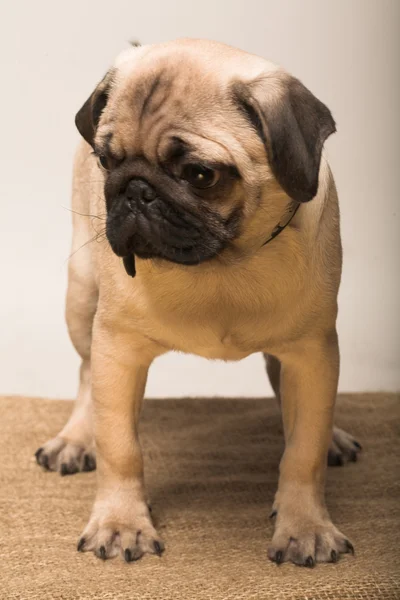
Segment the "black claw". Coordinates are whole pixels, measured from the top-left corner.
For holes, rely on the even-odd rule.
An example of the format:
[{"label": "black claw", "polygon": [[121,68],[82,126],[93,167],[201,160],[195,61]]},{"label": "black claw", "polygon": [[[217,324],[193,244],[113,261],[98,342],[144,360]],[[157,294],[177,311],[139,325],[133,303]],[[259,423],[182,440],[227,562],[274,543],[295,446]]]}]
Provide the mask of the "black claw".
[{"label": "black claw", "polygon": [[336,551],[334,550],[332,550],[331,553],[331,562],[336,563],[338,560],[338,555]]},{"label": "black claw", "polygon": [[39,462],[39,458],[41,454],[43,451],[43,447],[40,447],[35,453],[34,455],[38,464],[40,464]]},{"label": "black claw", "polygon": [[270,520],[271,519],[277,516],[277,510],[273,510],[269,516]]},{"label": "black claw", "polygon": [[315,562],[312,556],[310,554],[306,560],[304,564],[305,567],[312,568],[315,566]]},{"label": "black claw", "polygon": [[347,540],[345,542],[347,552],[348,550],[353,556],[355,552],[354,547],[349,540]]},{"label": "black claw", "polygon": [[95,459],[91,456],[87,454],[85,454],[84,456],[83,469],[81,469],[85,472],[89,472],[95,470],[96,466],[96,464]]},{"label": "black claw", "polygon": [[131,560],[132,562],[137,561],[143,556],[143,553],[140,547],[136,547],[131,556]]},{"label": "black claw", "polygon": [[283,561],[283,553],[282,551],[278,551],[275,556],[275,561],[278,565],[282,563]]},{"label": "black claw", "polygon": [[102,560],[106,560],[106,550],[105,546],[101,546],[99,551],[100,557]]},{"label": "black claw", "polygon": [[131,562],[132,560],[132,554],[130,549],[125,549],[124,556],[126,562]]},{"label": "black claw", "polygon": [[349,457],[351,462],[357,462],[357,452],[353,450],[350,453],[350,457]]},{"label": "black claw", "polygon": [[160,543],[161,542],[156,541],[155,540],[153,544],[155,553],[159,556],[161,556],[164,550],[164,549]]},{"label": "black claw", "polygon": [[61,466],[60,471],[60,475],[62,476],[71,475],[77,473],[79,469],[78,468],[76,464],[72,464],[62,463]]},{"label": "black claw", "polygon": [[361,451],[362,449],[361,443],[360,445],[357,441],[354,440],[353,443],[353,445]]},{"label": "black claw", "polygon": [[77,550],[78,552],[82,552],[86,541],[84,537],[82,537],[79,541],[77,546]]},{"label": "black claw", "polygon": [[47,470],[50,470],[49,463],[49,459],[47,455],[45,454],[43,454],[42,460],[40,464]]}]

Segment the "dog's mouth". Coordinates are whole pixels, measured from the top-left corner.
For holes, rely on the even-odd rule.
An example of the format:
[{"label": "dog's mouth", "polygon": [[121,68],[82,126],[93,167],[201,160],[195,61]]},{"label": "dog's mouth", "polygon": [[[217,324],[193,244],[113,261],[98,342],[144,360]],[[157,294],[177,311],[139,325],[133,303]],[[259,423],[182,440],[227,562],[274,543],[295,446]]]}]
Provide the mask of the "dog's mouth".
[{"label": "dog's mouth", "polygon": [[126,257],[133,254],[142,259],[149,259],[160,258],[177,264],[188,265],[196,265],[216,257],[227,245],[231,237],[222,225],[221,221],[217,217],[207,223],[199,216],[168,205],[162,201],[141,206],[129,204],[122,198],[120,202],[114,202],[107,218],[106,234],[111,247],[115,254],[121,257]]}]

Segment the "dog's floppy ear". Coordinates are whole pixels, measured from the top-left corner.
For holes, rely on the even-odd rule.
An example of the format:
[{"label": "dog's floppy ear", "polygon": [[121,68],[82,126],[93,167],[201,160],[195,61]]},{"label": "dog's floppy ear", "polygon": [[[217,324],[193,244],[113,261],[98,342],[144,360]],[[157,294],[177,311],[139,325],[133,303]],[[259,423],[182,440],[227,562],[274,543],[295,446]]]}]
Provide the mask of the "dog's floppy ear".
[{"label": "dog's floppy ear", "polygon": [[294,200],[300,202],[308,202],[317,195],[319,170],[323,145],[327,137],[336,131],[335,123],[328,108],[320,101],[297,79],[281,71],[266,73],[250,83],[234,82],[234,92],[246,114],[262,139],[266,149],[268,159],[274,175],[283,190]]},{"label": "dog's floppy ear", "polygon": [[113,77],[113,70],[110,70],[103,79],[97,86],[94,91],[86,101],[78,112],[75,117],[75,123],[79,132],[86,141],[93,147],[97,127],[102,113],[107,103]]}]

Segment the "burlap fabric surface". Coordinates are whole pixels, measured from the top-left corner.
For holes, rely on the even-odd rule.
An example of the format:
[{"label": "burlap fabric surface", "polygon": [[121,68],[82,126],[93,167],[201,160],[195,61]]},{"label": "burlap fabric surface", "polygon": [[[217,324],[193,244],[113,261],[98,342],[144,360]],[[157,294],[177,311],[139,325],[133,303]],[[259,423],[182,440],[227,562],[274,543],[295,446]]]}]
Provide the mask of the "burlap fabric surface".
[{"label": "burlap fabric surface", "polygon": [[103,563],[90,554],[80,554],[75,551],[77,539],[88,518],[95,490],[95,473],[88,473],[66,477],[44,472],[34,464],[33,453],[40,444],[58,432],[71,410],[71,402],[21,398],[2,398],[0,405],[0,598],[6,600],[123,600],[281,600],[367,600],[400,598],[399,471],[399,395],[345,395],[338,400],[337,423],[355,434],[365,449],[358,463],[329,469],[327,488],[328,505],[333,519],[355,545],[356,557],[346,556],[336,565],[323,565],[311,570],[287,564],[278,567],[267,560],[266,549],[273,527],[267,518],[277,483],[278,465],[283,446],[280,418],[274,400],[220,399],[146,400],[141,427],[141,435],[145,456],[147,483],[151,498],[154,518],[167,547],[162,559],[148,555],[138,562],[128,565],[117,559]]}]

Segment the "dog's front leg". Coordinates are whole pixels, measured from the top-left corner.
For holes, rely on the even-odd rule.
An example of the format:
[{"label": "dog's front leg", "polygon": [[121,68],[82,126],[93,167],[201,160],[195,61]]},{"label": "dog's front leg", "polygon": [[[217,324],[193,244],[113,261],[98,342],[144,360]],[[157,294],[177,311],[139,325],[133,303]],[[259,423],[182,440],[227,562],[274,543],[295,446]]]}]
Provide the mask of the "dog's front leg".
[{"label": "dog's front leg", "polygon": [[136,560],[146,553],[162,554],[163,544],[153,526],[146,501],[143,477],[143,463],[138,438],[138,422],[149,366],[155,356],[161,353],[160,349],[153,343],[103,322],[97,316],[94,323],[92,350],[92,385],[94,412],[94,427],[97,458],[97,493],[90,520],[78,544],[78,551],[92,551],[103,560],[119,553],[127,562]]},{"label": "dog's front leg", "polygon": [[273,510],[276,515],[275,531],[268,553],[270,559],[278,562],[291,561],[297,564],[311,567],[317,562],[336,562],[341,553],[352,551],[353,547],[343,534],[333,525],[325,506],[324,493],[327,452],[332,435],[334,405],[336,396],[339,370],[339,355],[336,331],[293,345],[279,356],[282,365],[281,382],[282,411],[285,437],[285,450],[280,466],[280,479]]}]

